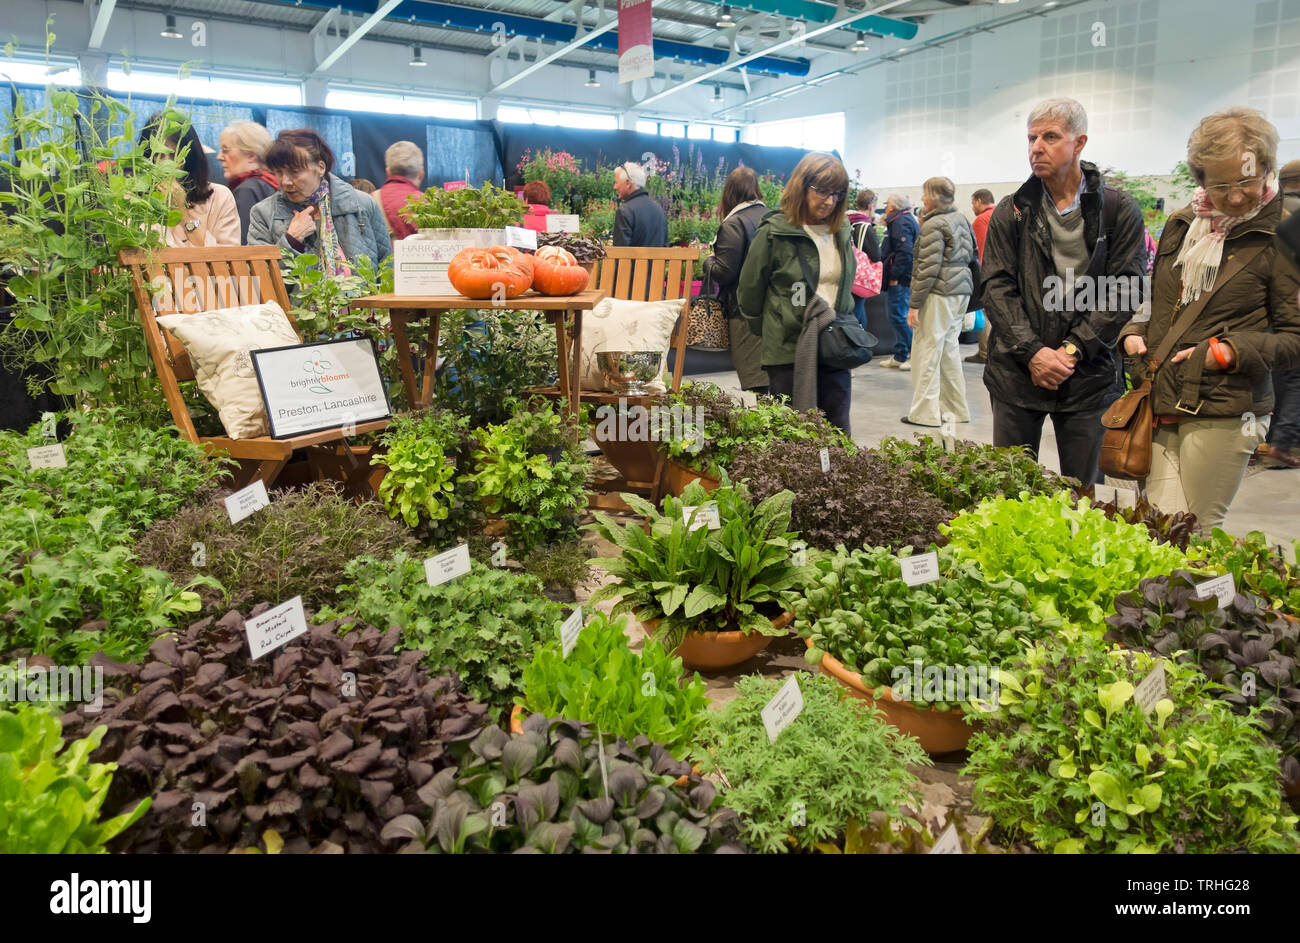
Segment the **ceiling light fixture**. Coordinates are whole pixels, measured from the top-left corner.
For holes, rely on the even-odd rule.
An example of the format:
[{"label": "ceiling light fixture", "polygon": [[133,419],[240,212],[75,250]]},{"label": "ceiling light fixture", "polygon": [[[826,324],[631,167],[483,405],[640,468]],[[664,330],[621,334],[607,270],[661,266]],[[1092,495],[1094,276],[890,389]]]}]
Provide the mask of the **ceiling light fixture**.
[{"label": "ceiling light fixture", "polygon": [[585,84],[585,87],[592,88],[596,88],[600,87],[600,83],[596,77],[596,69],[589,69],[588,79]]},{"label": "ceiling light fixture", "polygon": [[716,28],[728,28],[734,25],[734,21],[730,6],[725,4],[722,7],[722,11],[718,19],[715,23]]},{"label": "ceiling light fixture", "polygon": [[712,103],[722,103],[724,99],[722,92],[722,88],[720,84],[714,84],[714,93],[712,99]]},{"label": "ceiling light fixture", "polygon": [[183,37],[176,27],[176,17],[169,14],[165,16],[165,28],[160,34],[161,37],[171,39],[182,39]]},{"label": "ceiling light fixture", "polygon": [[864,31],[858,31],[856,40],[852,48],[854,52],[865,52],[868,48]]},{"label": "ceiling light fixture", "polygon": [[422,48],[418,45],[413,46],[412,57],[408,64],[410,67],[425,67],[427,63],[422,56]]}]

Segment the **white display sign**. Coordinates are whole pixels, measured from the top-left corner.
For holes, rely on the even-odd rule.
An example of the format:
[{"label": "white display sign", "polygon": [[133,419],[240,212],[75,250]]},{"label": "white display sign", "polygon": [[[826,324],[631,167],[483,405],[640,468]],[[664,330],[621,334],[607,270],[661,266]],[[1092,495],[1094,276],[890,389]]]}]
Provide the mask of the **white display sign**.
[{"label": "white display sign", "polygon": [[394,294],[402,296],[438,296],[457,295],[447,276],[448,265],[457,253],[467,248],[486,248],[507,242],[505,229],[434,229],[420,232],[392,243],[394,259]]},{"label": "white display sign", "polygon": [[1113,503],[1117,501],[1117,489],[1113,486],[1098,483],[1094,487],[1095,504]]},{"label": "white display sign", "polygon": [[955,823],[950,823],[940,836],[928,853],[933,854],[963,854],[962,844]]},{"label": "white display sign", "polygon": [[830,454],[828,448],[822,448],[819,453],[820,464],[822,473],[825,474],[829,473],[830,467]]},{"label": "white display sign", "polygon": [[1117,507],[1121,509],[1135,509],[1138,495],[1136,490],[1128,488],[1115,487]]},{"label": "white display sign", "polygon": [[578,233],[580,229],[580,222],[578,214],[559,214],[551,213],[545,217],[547,233]]},{"label": "white display sign", "polygon": [[911,587],[938,580],[940,576],[937,558],[937,551],[931,551],[923,554],[903,557],[899,558],[904,582]]},{"label": "white display sign", "polygon": [[67,464],[65,452],[62,443],[27,449],[28,460],[32,469],[45,468],[65,468]]},{"label": "white display sign", "polygon": [[505,245],[521,249],[537,250],[537,231],[522,227],[507,226],[505,230],[506,236]]},{"label": "white display sign", "polygon": [[1152,672],[1136,687],[1133,698],[1145,715],[1151,713],[1158,701],[1165,697],[1167,692],[1164,667],[1158,662]]},{"label": "white display sign", "polygon": [[722,527],[717,502],[709,502],[699,506],[684,506],[682,510],[684,523],[686,523],[690,532],[702,527],[706,527],[711,530]]},{"label": "white display sign", "polygon": [[452,549],[425,560],[424,565],[427,583],[431,586],[437,586],[470,572],[470,557],[468,545],[462,544]]},{"label": "white display sign", "polygon": [[771,743],[775,743],[781,731],[797,718],[802,711],[804,706],[801,690],[798,685],[798,673],[791,675],[776,694],[762,710],[761,716]]},{"label": "white display sign", "polygon": [[388,417],[391,413],[374,343],[371,338],[352,338],[250,352],[266,410],[272,438],[284,438],[311,432],[343,427],[345,436],[356,424]]},{"label": "white display sign", "polygon": [[1196,587],[1195,594],[1197,599],[1204,599],[1214,596],[1218,596],[1218,608],[1222,609],[1230,605],[1235,596],[1235,586],[1233,574],[1229,573],[1200,583]]},{"label": "white display sign", "polygon": [[237,523],[270,504],[264,481],[258,480],[248,486],[233,493],[224,500],[228,514],[232,523]]},{"label": "white display sign", "polygon": [[291,600],[246,621],[245,626],[250,648],[251,658],[255,660],[308,631],[301,595]]},{"label": "white display sign", "polygon": [[578,638],[583,628],[582,609],[579,605],[560,627],[560,637],[562,653],[562,657],[566,658],[576,644]]},{"label": "white display sign", "polygon": [[1297,563],[1297,559],[1294,541],[1283,538],[1270,534],[1265,534],[1265,540],[1271,550],[1277,553],[1284,561],[1293,565]]}]

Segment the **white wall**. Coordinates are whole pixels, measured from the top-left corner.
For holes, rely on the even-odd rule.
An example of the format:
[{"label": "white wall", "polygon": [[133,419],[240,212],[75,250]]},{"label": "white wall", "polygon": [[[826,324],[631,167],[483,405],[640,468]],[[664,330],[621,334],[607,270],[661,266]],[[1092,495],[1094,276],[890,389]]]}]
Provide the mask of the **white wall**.
[{"label": "white wall", "polygon": [[[1090,135],[1084,158],[1132,174],[1167,174],[1184,155],[1187,137],[1198,119],[1222,107],[1238,103],[1260,108],[1277,126],[1282,138],[1279,162],[1300,157],[1300,0],[1099,0],[995,30],[937,49],[906,57],[763,108],[764,120],[833,108],[846,111],[846,162],[851,174],[860,167],[864,182],[877,191],[918,187],[923,178],[941,173],[971,187],[1001,182],[997,195],[1028,176],[1024,130],[1027,113],[1040,99],[1062,94],[1077,98],[1090,112]],[[1001,5],[978,11],[941,15],[927,22],[909,46],[1016,9]],[[1073,52],[1058,72],[1060,39],[1056,34],[1062,27]],[[1105,46],[1092,45],[1093,22],[1106,23]],[[910,72],[925,74],[923,93],[912,97]],[[1149,86],[1144,80],[1139,61],[1146,55],[1151,61]],[[942,87],[948,74],[953,78],[951,91]],[[931,70],[939,87],[930,91]]]}]

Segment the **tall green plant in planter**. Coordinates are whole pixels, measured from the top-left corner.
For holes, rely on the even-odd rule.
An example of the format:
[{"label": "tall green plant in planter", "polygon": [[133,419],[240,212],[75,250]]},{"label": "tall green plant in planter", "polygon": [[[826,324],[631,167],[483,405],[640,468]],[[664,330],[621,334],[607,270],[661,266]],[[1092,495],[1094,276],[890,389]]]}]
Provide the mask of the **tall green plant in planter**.
[{"label": "tall green plant in planter", "polygon": [[[0,193],[0,208],[15,228],[7,235],[7,253],[23,260],[7,284],[14,297],[15,316],[0,336],[0,355],[10,367],[48,374],[50,392],[73,398],[80,407],[120,405],[142,421],[161,422],[168,414],[135,308],[129,274],[117,264],[118,250],[161,247],[160,225],[180,221],[180,211],[169,209],[166,195],[178,177],[176,162],[146,160],[135,139],[134,119],[125,104],[94,93],[80,98],[71,91],[51,87],[45,107],[32,111],[17,97],[0,144],[0,174],[7,178],[8,188]],[[120,136],[102,129],[122,127]]]}]

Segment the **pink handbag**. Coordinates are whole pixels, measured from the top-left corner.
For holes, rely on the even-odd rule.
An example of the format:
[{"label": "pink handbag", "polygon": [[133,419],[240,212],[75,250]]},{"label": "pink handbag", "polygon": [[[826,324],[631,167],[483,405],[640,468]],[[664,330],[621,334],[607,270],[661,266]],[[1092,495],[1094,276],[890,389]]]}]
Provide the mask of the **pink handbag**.
[{"label": "pink handbag", "polygon": [[879,294],[882,286],[882,275],[883,267],[882,263],[873,263],[862,250],[854,246],[853,249],[857,262],[852,292],[855,297],[868,298]]}]

